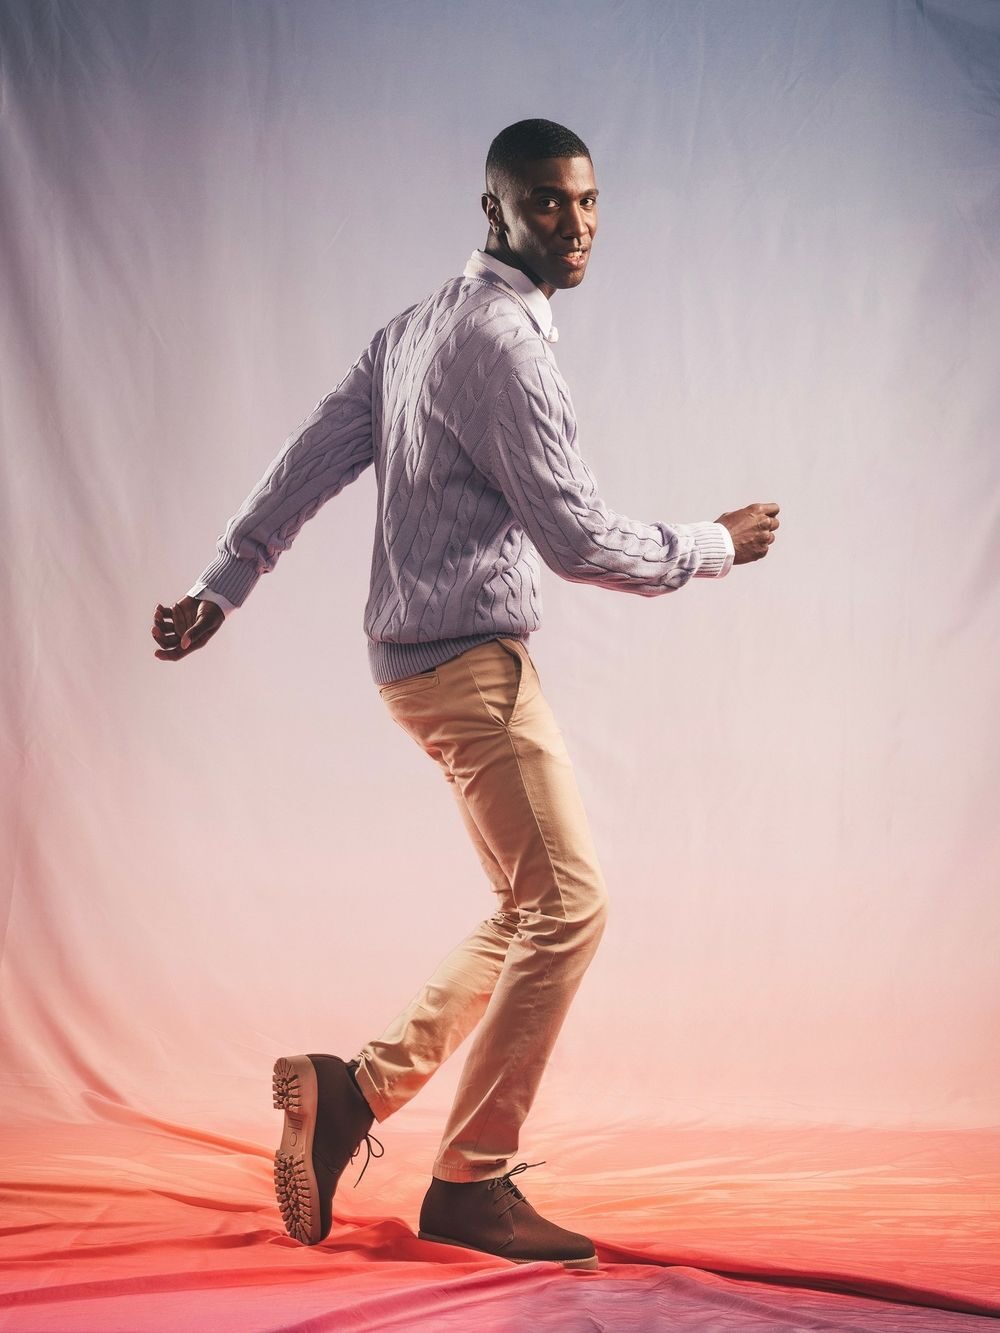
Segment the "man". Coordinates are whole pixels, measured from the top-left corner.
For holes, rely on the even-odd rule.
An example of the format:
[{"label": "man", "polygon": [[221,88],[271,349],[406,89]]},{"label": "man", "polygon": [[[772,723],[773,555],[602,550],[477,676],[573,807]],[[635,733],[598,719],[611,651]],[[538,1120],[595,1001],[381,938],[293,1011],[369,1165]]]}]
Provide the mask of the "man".
[{"label": "man", "polygon": [[156,657],[175,661],[203,646],[290,544],[304,521],[372,463],[377,473],[378,497],[370,590],[364,621],[372,676],[392,718],[440,766],[497,899],[497,909],[451,952],[405,1010],[350,1061],[320,1053],[279,1058],[273,1070],[274,1100],[286,1117],[275,1161],[276,1191],[288,1234],[312,1245],[328,1235],[338,1177],[364,1144],[372,1154],[370,1127],[402,1107],[476,1027],[420,1212],[419,1236],[526,1262],[544,1259],[583,1269],[598,1266],[593,1242],[538,1215],[513,1179],[530,1165],[508,1166],[566,1013],[605,928],[607,892],[570,760],[527,647],[540,622],[539,557],[562,577],[651,598],[764,556],[776,536],[778,504],[756,503],[711,521],[672,525],[634,521],[608,510],[579,451],[570,393],[556,366],[550,297],[583,282],[597,230],[598,194],[589,150],[571,130],[534,118],[507,127],[490,144],[482,204],[490,229],[485,249],[474,251],[464,270],[380,329],[346,375],[289,439],[218,541],[218,555],[184,599],[155,611]]}]

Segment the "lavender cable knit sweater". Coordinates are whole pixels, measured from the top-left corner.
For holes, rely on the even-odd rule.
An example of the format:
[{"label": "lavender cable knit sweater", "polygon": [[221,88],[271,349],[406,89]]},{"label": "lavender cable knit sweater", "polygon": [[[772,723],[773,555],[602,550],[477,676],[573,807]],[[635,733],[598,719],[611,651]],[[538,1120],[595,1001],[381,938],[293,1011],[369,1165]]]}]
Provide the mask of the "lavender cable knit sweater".
[{"label": "lavender cable knit sweater", "polygon": [[374,462],[378,498],[369,589],[364,618],[372,677],[380,685],[426,669],[498,635],[528,639],[541,622],[540,561],[566,579],[652,597],[678,590],[692,577],[721,577],[731,568],[735,548],[726,526],[713,522],[675,524],[639,522],[611,511],[599,496],[595,477],[579,452],[574,408],[549,344],[557,340],[548,299],[526,274],[476,249],[460,277],[453,277],[380,329],[337,387],[323,398],[283,447],[218,539],[218,553],[189,592],[218,602],[227,614],[241,606],[261,575],[272,570],[305,521]]}]

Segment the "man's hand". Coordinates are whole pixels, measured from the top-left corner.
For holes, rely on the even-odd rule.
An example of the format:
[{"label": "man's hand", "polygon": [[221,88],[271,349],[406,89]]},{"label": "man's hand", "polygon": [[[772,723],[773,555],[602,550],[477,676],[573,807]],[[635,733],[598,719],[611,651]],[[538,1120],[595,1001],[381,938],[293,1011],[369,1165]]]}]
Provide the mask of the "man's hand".
[{"label": "man's hand", "polygon": [[779,511],[778,503],[752,503],[741,510],[722,514],[717,520],[729,529],[735,548],[734,565],[761,559],[766,554],[775,539],[775,530],[780,524],[776,516]]},{"label": "man's hand", "polygon": [[213,635],[226,618],[219,604],[207,599],[199,599],[186,595],[170,609],[158,603],[155,610],[152,636],[161,646],[154,652],[157,658],[171,661],[183,658],[204,645]]}]

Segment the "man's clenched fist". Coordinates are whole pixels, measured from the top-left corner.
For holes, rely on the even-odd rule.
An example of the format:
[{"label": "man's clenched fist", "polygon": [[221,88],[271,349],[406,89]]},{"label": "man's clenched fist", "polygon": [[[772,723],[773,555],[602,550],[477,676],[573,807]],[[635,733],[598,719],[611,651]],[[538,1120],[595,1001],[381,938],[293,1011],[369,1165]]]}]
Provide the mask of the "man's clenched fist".
[{"label": "man's clenched fist", "polygon": [[773,502],[751,504],[742,509],[721,515],[716,521],[726,526],[730,531],[735,548],[734,565],[760,559],[764,556],[775,539],[775,530],[779,525],[778,517],[779,505]]}]

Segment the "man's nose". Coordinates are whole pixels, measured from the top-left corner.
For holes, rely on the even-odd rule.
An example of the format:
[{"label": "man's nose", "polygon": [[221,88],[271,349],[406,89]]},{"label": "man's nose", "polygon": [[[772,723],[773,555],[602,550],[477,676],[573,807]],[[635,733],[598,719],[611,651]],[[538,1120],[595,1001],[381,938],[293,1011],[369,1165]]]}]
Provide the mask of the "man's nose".
[{"label": "man's nose", "polygon": [[590,219],[579,204],[568,206],[564,213],[562,231],[563,236],[568,239],[586,236],[589,231]]}]

